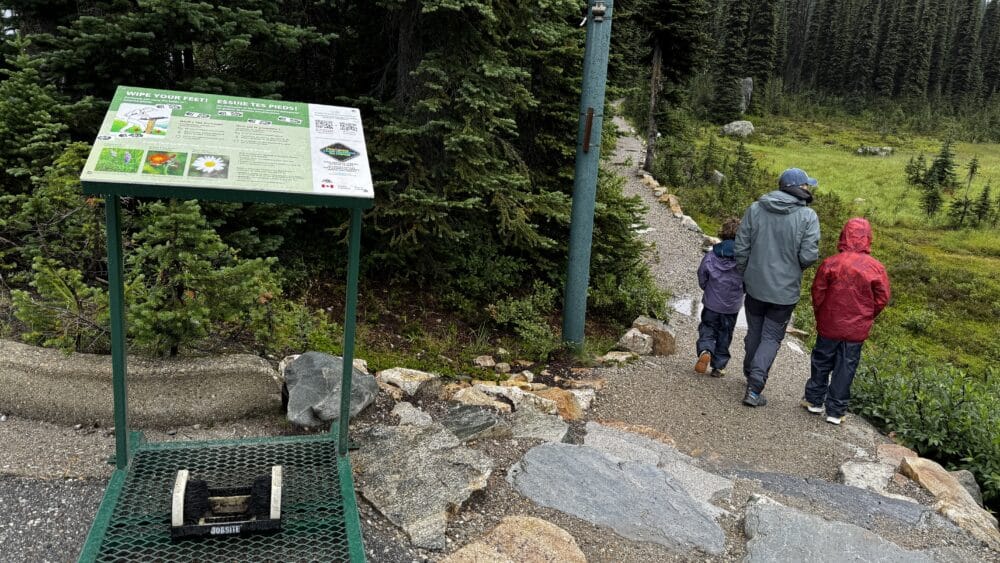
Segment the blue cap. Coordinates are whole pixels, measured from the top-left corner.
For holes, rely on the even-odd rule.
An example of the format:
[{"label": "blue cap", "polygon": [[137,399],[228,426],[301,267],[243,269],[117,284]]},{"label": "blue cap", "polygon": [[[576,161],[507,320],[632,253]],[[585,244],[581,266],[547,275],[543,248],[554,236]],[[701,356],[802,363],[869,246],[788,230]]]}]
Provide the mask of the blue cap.
[{"label": "blue cap", "polygon": [[784,171],[780,176],[778,182],[779,189],[788,187],[806,185],[813,187],[818,186],[818,180],[809,177],[806,172],[798,168],[791,168]]}]

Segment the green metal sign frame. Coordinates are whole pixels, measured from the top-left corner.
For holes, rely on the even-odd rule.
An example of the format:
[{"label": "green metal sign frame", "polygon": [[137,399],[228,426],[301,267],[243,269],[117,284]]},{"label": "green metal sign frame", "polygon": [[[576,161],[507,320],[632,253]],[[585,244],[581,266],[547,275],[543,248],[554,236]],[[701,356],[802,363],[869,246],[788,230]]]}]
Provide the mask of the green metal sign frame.
[{"label": "green metal sign frame", "polygon": [[[81,179],[84,194],[104,197],[108,257],[114,417],[116,443],[114,472],[80,557],[80,561],[95,561],[125,481],[128,469],[137,449],[155,450],[159,444],[145,444],[140,432],[130,432],[128,421],[127,378],[127,356],[121,223],[121,197],[168,198],[270,203],[300,206],[315,206],[345,208],[350,211],[341,403],[338,425],[330,428],[329,435],[336,443],[338,473],[350,548],[350,562],[365,561],[354,488],[347,451],[355,334],[362,211],[373,206],[374,201],[370,194],[348,195],[327,195],[321,192],[287,191],[276,189],[218,187],[180,180],[169,185],[157,184],[154,179],[136,174],[120,181],[90,180],[84,175]],[[269,440],[288,442],[287,438]]]}]

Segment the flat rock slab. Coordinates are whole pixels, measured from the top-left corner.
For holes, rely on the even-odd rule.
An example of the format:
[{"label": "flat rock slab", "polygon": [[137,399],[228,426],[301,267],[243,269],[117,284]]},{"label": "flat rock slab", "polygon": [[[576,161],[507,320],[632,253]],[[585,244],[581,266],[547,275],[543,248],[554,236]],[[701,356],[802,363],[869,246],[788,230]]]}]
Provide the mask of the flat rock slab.
[{"label": "flat rock slab", "polygon": [[512,429],[513,437],[517,439],[535,439],[550,442],[563,442],[570,426],[557,416],[543,413],[531,407],[525,406],[516,411],[513,418]]},{"label": "flat rock slab", "polygon": [[778,562],[799,563],[807,561],[811,563],[875,562],[894,563],[931,563],[934,559],[921,552],[908,551],[862,528],[846,523],[834,522],[787,507],[765,497],[753,496],[747,508],[745,522],[745,531],[750,540],[747,544],[747,554],[744,561],[748,563],[767,563]]},{"label": "flat rock slab", "polygon": [[475,491],[484,488],[492,471],[492,460],[483,453],[463,446],[453,434],[437,422],[423,428],[412,426],[376,426],[360,434],[357,439],[361,447],[351,458],[358,475],[359,492],[388,519],[407,533],[415,546],[439,550],[446,547],[445,535],[448,511],[460,506]]},{"label": "flat rock slab", "polygon": [[[313,427],[321,426],[339,418],[340,410],[343,358],[319,352],[306,352],[289,364],[285,371],[285,381],[289,394],[287,418],[292,423],[300,426]],[[374,401],[379,388],[374,377],[352,367],[352,377],[349,416],[353,417]]]},{"label": "flat rock slab", "polygon": [[507,479],[519,492],[540,505],[556,509],[600,526],[609,527],[622,536],[633,540],[658,543],[682,554],[697,549],[712,554],[722,554],[725,544],[725,535],[712,514],[705,513],[702,503],[692,498],[671,475],[653,465],[626,461],[591,447],[552,443],[538,446],[528,451],[522,460],[510,468]]},{"label": "flat rock slab", "polygon": [[504,518],[499,525],[482,538],[462,548],[441,561],[445,563],[586,563],[586,558],[571,535],[560,527],[538,518],[523,516],[510,516]]},{"label": "flat rock slab", "polygon": [[408,402],[399,402],[392,409],[391,414],[398,416],[400,425],[411,425],[421,427],[429,426],[433,421],[431,416],[422,410],[414,406]]},{"label": "flat rock slab", "polygon": [[841,484],[830,483],[820,479],[811,479],[785,474],[737,470],[730,476],[759,481],[764,489],[780,494],[803,499],[837,515],[838,519],[856,524],[871,530],[879,519],[883,519],[900,527],[908,529],[913,527],[932,526],[944,527],[954,529],[954,526],[924,506],[886,497],[871,491]]},{"label": "flat rock slab", "polygon": [[731,480],[703,470],[695,465],[695,460],[680,452],[670,444],[649,437],[593,422],[587,422],[584,444],[625,460],[654,465],[669,473],[684,489],[689,495],[701,503],[703,512],[710,514],[714,517],[727,513],[723,509],[711,504],[711,500],[731,491],[733,484]]},{"label": "flat rock slab", "polygon": [[379,382],[397,387],[407,396],[413,396],[420,392],[426,388],[439,382],[440,375],[438,374],[405,368],[396,367],[377,372],[376,377]]},{"label": "flat rock slab", "polygon": [[486,438],[502,438],[511,437],[511,429],[509,424],[500,418],[495,411],[486,407],[459,404],[455,404],[450,407],[445,415],[440,421],[442,425],[454,434],[462,442]]}]

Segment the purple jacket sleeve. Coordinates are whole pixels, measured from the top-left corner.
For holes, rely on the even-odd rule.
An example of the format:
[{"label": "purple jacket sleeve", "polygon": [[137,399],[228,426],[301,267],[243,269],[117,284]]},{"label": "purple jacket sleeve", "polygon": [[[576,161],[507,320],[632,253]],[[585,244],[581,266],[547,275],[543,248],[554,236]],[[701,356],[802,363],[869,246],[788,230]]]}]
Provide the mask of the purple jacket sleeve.
[{"label": "purple jacket sleeve", "polygon": [[709,277],[708,266],[708,262],[710,258],[710,253],[704,256],[699,267],[697,272],[699,284],[700,288],[704,290],[707,284]]}]

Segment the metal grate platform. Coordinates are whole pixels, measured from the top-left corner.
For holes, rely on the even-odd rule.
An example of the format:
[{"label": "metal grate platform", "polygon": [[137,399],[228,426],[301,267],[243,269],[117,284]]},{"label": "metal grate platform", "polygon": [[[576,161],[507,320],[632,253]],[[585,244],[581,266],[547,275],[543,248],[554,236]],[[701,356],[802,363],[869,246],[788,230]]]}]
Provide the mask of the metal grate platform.
[{"label": "metal grate platform", "polygon": [[[364,561],[364,554],[349,464],[346,457],[337,455],[337,442],[334,433],[314,436],[279,437],[239,441],[192,442],[139,444],[122,476],[113,476],[80,561],[117,562],[136,561]],[[254,477],[267,473],[272,465],[283,465],[282,531],[268,535],[228,536],[172,542],[169,531],[172,489],[177,470],[188,469],[193,477],[206,480],[212,487],[236,487],[252,482]]]}]

